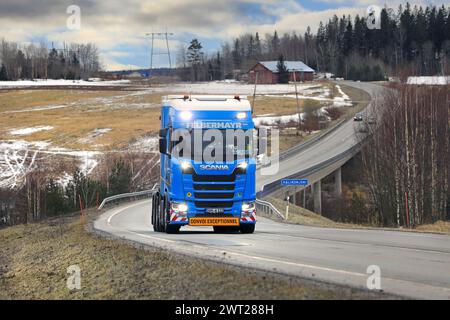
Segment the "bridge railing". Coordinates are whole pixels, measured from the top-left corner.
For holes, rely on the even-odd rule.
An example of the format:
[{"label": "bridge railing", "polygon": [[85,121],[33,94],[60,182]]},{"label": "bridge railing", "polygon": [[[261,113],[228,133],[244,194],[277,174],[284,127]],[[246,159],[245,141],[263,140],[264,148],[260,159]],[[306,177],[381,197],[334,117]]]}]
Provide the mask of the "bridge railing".
[{"label": "bridge railing", "polygon": [[256,202],[256,206],[258,211],[261,211],[267,214],[276,215],[283,220],[286,220],[283,214],[271,203],[267,201],[262,201],[264,200],[257,199]]},{"label": "bridge railing", "polygon": [[156,191],[158,185],[157,184],[151,189],[138,192],[129,193],[112,196],[104,199],[98,208],[98,210],[102,210],[107,204],[112,203],[116,203],[125,199],[131,199],[135,200],[137,199],[149,197],[153,195]]}]

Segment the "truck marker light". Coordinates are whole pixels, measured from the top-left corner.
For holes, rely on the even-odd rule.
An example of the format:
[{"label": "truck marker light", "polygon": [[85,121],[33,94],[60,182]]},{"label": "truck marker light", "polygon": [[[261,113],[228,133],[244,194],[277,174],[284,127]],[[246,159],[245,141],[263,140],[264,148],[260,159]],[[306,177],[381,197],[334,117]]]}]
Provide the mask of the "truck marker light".
[{"label": "truck marker light", "polygon": [[182,172],[186,174],[191,174],[193,173],[193,169],[192,165],[188,162],[182,162],[181,165]]},{"label": "truck marker light", "polygon": [[180,118],[185,121],[187,121],[192,119],[192,113],[188,111],[183,111],[185,112],[180,113]]},{"label": "truck marker light", "polygon": [[247,118],[247,114],[244,112],[239,113],[237,115],[237,119],[242,120],[246,119]]},{"label": "truck marker light", "polygon": [[248,167],[248,163],[247,162],[243,162],[239,164],[238,164],[236,173],[240,175],[241,174],[245,174]]},{"label": "truck marker light", "polygon": [[192,197],[192,193],[188,192],[187,195],[188,198]]}]

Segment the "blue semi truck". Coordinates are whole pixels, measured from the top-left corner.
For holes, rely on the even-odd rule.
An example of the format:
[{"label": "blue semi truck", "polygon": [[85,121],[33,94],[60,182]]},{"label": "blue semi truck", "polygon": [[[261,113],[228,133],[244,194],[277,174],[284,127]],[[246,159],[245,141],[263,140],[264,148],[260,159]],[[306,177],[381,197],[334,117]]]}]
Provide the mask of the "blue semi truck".
[{"label": "blue semi truck", "polygon": [[161,128],[159,134],[160,168],[160,185],[152,200],[152,222],[155,232],[178,233],[183,225],[213,227],[215,232],[229,232],[254,233],[256,223],[256,159],[257,149],[254,142],[258,138],[252,117],[252,109],[248,99],[238,96],[186,96],[169,96],[164,98],[161,110]]}]

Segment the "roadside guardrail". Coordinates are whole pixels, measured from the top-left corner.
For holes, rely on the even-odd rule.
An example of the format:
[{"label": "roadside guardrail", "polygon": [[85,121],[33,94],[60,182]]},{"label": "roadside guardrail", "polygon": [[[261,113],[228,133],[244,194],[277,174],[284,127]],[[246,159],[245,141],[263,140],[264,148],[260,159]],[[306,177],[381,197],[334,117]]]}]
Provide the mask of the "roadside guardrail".
[{"label": "roadside guardrail", "polygon": [[98,210],[102,210],[108,203],[116,202],[120,200],[132,198],[136,199],[150,196],[154,194],[158,185],[156,184],[152,189],[138,192],[129,193],[112,196],[104,199],[98,208]]},{"label": "roadside guardrail", "polygon": [[286,220],[283,214],[271,203],[267,201],[262,201],[264,200],[257,199],[256,202],[257,210],[265,213],[272,214],[272,215],[275,214],[276,215],[283,220]]}]

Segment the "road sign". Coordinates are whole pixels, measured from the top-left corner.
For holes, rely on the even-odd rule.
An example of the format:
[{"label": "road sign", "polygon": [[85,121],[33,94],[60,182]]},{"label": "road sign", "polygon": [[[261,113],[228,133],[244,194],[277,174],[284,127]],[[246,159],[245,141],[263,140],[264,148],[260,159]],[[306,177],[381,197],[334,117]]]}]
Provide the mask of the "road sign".
[{"label": "road sign", "polygon": [[308,186],[309,184],[309,180],[303,179],[285,179],[281,180],[281,185],[284,186]]}]

